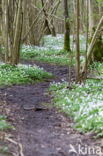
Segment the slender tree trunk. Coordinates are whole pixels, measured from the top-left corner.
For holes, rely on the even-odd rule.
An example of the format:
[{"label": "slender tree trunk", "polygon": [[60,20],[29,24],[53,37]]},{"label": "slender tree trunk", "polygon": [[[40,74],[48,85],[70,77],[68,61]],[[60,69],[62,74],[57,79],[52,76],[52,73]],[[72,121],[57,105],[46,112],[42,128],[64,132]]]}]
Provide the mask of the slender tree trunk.
[{"label": "slender tree trunk", "polygon": [[[54,21],[53,16],[50,23],[51,25],[51,30],[52,36],[56,37],[56,31],[54,25]],[[53,0],[50,1],[51,8],[53,8]]]},{"label": "slender tree trunk", "polygon": [[45,22],[46,32],[47,35],[51,34],[51,31],[49,27],[48,18],[47,20],[48,16],[44,7],[45,5],[44,1],[42,0],[41,0],[43,9],[44,14],[45,18]]},{"label": "slender tree trunk", "polygon": [[85,59],[86,65],[84,79],[88,78],[87,77],[87,55],[88,45],[89,35],[88,37],[89,33],[89,13],[88,15],[89,7],[89,3],[88,2],[90,1],[87,0],[86,5],[86,48]]},{"label": "slender tree trunk", "polygon": [[4,43],[5,53],[5,63],[6,63],[14,65],[18,63],[19,61],[19,54],[21,38],[22,28],[22,0],[18,0],[17,2],[14,2],[14,0],[4,0],[6,1],[2,1],[2,8],[3,12],[2,19],[2,26],[3,30],[2,35]]},{"label": "slender tree trunk", "polygon": [[80,49],[79,36],[80,22],[80,0],[77,0],[77,33],[76,46],[76,82],[79,82],[80,80]]},{"label": "slender tree trunk", "polygon": [[94,1],[96,0],[88,0],[89,2],[89,30],[90,38],[92,38],[94,31],[95,27],[95,23],[94,12]]},{"label": "slender tree trunk", "polygon": [[18,64],[19,60],[20,46],[22,34],[22,27],[23,21],[22,6],[22,0],[19,0],[18,5],[18,10],[17,14],[16,23],[14,37],[13,50],[13,54],[12,63],[13,65]]},{"label": "slender tree trunk", "polygon": [[68,6],[68,0],[64,0],[64,9],[65,23],[65,27],[64,40],[64,50],[69,51],[70,51],[70,28],[69,19]]}]

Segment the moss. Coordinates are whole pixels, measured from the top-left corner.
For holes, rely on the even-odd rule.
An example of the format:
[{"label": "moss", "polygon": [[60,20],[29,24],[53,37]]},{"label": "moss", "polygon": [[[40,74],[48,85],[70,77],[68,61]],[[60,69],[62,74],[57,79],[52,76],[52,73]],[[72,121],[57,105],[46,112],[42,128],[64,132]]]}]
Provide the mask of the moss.
[{"label": "moss", "polygon": [[64,41],[64,50],[69,51],[70,51],[70,33],[69,22],[67,20],[65,23],[65,28]]},{"label": "moss", "polygon": [[93,50],[93,60],[96,61],[103,61],[103,44],[102,37],[99,37],[96,42]]},{"label": "moss", "polygon": [[64,38],[64,50],[69,51],[70,51],[70,40],[68,34],[65,33]]},{"label": "moss", "polygon": [[[103,61],[103,41],[101,36],[100,35],[97,39],[93,49],[92,55],[90,60],[90,64],[91,63],[95,61],[101,61],[99,62]],[[90,45],[90,43],[92,39],[93,38],[89,38],[88,42]]]}]

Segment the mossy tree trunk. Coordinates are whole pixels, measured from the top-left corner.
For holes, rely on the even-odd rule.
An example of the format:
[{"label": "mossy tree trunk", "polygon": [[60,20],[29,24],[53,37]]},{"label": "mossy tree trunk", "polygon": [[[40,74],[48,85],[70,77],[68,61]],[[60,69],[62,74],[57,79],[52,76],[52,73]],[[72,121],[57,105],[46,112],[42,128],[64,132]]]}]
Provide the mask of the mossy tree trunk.
[{"label": "mossy tree trunk", "polygon": [[[95,12],[97,11],[99,14],[99,3],[96,3],[96,0],[89,0],[89,31],[90,37],[89,41],[91,41],[94,33],[95,33],[96,25],[97,25],[98,17],[97,17]],[[96,61],[102,61],[103,60],[102,56],[103,58],[103,43],[101,34],[100,33],[96,40],[95,44],[93,48],[93,51],[91,57],[91,62]]]},{"label": "mossy tree trunk", "polygon": [[92,61],[103,61],[103,42],[101,34],[97,39],[97,40],[94,46],[93,51]]},{"label": "mossy tree trunk", "polygon": [[69,51],[70,51],[70,28],[69,19],[68,6],[68,0],[64,0],[64,10],[65,22],[65,26],[64,39],[64,50]]},{"label": "mossy tree trunk", "polygon": [[[100,47],[98,47],[100,43],[101,47],[101,49],[103,45],[101,43],[102,39],[101,37],[99,43],[98,40],[98,35],[100,38],[99,33],[100,35],[100,30],[103,25],[103,16],[102,16],[99,23],[98,24],[95,32],[90,43],[90,44],[88,48],[87,55],[87,59],[83,62],[82,67],[82,72],[81,70],[82,76],[84,75],[86,70],[85,71],[86,67],[90,61],[91,59],[92,54],[93,54],[93,58],[95,55],[93,53],[96,53],[96,55],[98,54],[97,51],[97,49],[94,48],[99,48],[98,49],[98,51]],[[103,54],[103,51],[101,51],[99,52]],[[101,59],[101,56],[98,57]],[[95,46],[97,45],[97,47]],[[96,57],[97,60],[97,56]],[[98,46],[97,44],[98,43]]]}]

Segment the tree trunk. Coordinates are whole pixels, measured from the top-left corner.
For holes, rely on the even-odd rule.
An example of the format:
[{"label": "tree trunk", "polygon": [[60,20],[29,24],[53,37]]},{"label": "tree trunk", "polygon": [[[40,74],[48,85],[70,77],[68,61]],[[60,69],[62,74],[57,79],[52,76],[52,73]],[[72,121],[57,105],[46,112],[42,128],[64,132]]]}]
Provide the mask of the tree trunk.
[{"label": "tree trunk", "polygon": [[95,44],[97,40],[97,36],[98,36],[100,32],[99,31],[103,24],[103,15],[102,18],[101,18],[96,30],[92,38],[92,40],[89,46],[87,53],[87,61],[84,62],[82,66],[82,74],[86,73],[85,72],[86,66],[86,63],[87,65],[89,61],[93,52],[93,48],[95,47]]},{"label": "tree trunk", "polygon": [[68,6],[68,0],[64,0],[64,9],[65,23],[65,27],[64,40],[64,50],[69,51],[70,51],[70,28],[69,19]]},{"label": "tree trunk", "polygon": [[79,82],[80,80],[80,49],[79,36],[80,22],[80,2],[81,1],[77,0],[77,33],[76,46],[76,82]]},{"label": "tree trunk", "polygon": [[22,0],[19,0],[18,4],[18,8],[16,22],[15,30],[14,37],[13,48],[13,52],[12,63],[13,65],[18,64],[19,60],[20,46],[22,34],[22,27],[23,21],[22,6]]},{"label": "tree trunk", "polygon": [[4,0],[6,1],[2,1],[2,8],[3,12],[2,19],[2,29],[3,27],[2,35],[5,51],[5,63],[14,65],[18,63],[19,61],[19,55],[20,45],[22,29],[22,0],[18,0],[18,5],[15,4],[17,3],[12,0],[8,1],[10,0]]},{"label": "tree trunk", "polygon": [[51,29],[50,31],[48,20],[48,16],[44,7],[45,4],[43,0],[41,0],[43,9],[44,14],[45,18],[45,23],[46,33],[45,31],[46,35],[52,34],[51,33]]},{"label": "tree trunk", "polygon": [[[89,41],[91,41],[94,33],[95,33],[96,26],[97,24],[96,25],[97,21],[97,18],[95,12],[96,10],[99,14],[99,3],[97,6],[96,0],[89,0],[89,32],[90,36]],[[102,61],[103,54],[102,50],[103,52],[103,47],[102,43],[103,45],[101,33],[96,40],[93,50],[93,52],[91,58],[91,62],[96,61]],[[99,15],[98,17],[100,17]]]}]

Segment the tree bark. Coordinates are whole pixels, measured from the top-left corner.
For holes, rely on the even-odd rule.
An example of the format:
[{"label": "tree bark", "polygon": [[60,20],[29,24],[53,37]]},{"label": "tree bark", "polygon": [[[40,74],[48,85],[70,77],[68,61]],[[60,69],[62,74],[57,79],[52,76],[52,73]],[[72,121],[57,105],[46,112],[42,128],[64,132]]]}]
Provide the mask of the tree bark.
[{"label": "tree bark", "polygon": [[70,51],[70,28],[69,19],[68,6],[68,0],[64,0],[64,10],[65,22],[65,26],[64,39],[64,50],[69,51]]},{"label": "tree bark", "polygon": [[80,49],[79,36],[80,22],[80,2],[81,1],[77,0],[77,33],[76,46],[76,82],[79,82],[80,80]]},{"label": "tree bark", "polygon": [[[6,1],[2,1],[2,8],[3,12],[2,19],[2,27],[3,29],[2,34],[3,40],[5,51],[5,63],[14,65],[18,63],[19,61],[20,43],[21,39],[22,27],[22,0],[17,0],[19,1],[15,2],[12,0],[8,1],[10,0],[4,0]],[[17,2],[17,6],[16,4]]]},{"label": "tree bark", "polygon": [[82,66],[82,74],[86,73],[85,72],[86,66],[86,62],[88,64],[89,61],[91,57],[93,50],[94,47],[97,39],[98,34],[99,36],[99,31],[103,24],[103,15],[102,18],[101,18],[99,23],[93,36],[90,44],[87,52],[87,61],[84,62]]}]

